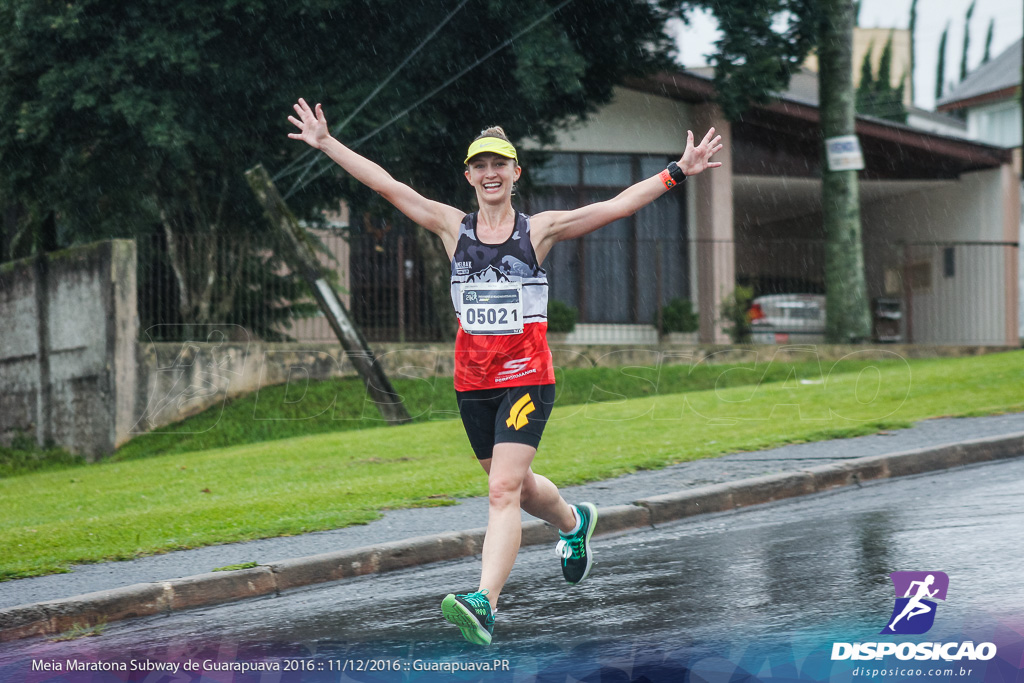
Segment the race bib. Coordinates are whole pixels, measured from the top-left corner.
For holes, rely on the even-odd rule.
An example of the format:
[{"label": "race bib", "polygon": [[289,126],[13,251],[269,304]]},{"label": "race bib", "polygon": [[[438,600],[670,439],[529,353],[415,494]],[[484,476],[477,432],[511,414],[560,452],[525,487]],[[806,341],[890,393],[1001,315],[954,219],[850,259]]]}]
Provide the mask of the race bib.
[{"label": "race bib", "polygon": [[524,331],[522,296],[522,285],[518,282],[506,283],[463,283],[461,289],[461,326],[466,333],[477,335],[505,335],[520,334]]}]

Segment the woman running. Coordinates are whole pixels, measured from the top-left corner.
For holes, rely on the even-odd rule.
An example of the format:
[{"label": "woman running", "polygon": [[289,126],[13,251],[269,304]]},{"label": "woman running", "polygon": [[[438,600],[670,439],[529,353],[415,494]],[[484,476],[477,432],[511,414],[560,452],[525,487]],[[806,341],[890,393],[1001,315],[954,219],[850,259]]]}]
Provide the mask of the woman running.
[{"label": "woman running", "polygon": [[589,542],[597,522],[597,509],[592,503],[568,504],[551,481],[530,468],[552,409],[555,381],[551,354],[546,341],[548,288],[543,262],[555,243],[580,237],[636,212],[685,179],[722,163],[709,160],[723,145],[712,127],[697,147],[689,130],[684,155],[658,175],[634,184],[612,199],[568,211],[549,211],[530,216],[515,211],[511,202],[513,186],[522,173],[516,150],[500,127],[488,128],[470,144],[465,160],[465,177],[477,194],[478,211],[471,213],[425,198],[331,136],[320,103],[313,109],[300,97],[289,119],[300,131],[288,135],[324,152],[350,175],[386,199],[412,221],[439,236],[451,261],[451,296],[459,323],[455,347],[455,386],[459,408],[469,441],[488,479],[489,511],[477,592],[447,595],[442,602],[442,616],[459,627],[467,641],[485,645],[491,642],[498,599],[517,556],[521,540],[520,508],[558,528],[561,538],[557,548],[566,582],[576,585],[587,578],[593,562]]}]

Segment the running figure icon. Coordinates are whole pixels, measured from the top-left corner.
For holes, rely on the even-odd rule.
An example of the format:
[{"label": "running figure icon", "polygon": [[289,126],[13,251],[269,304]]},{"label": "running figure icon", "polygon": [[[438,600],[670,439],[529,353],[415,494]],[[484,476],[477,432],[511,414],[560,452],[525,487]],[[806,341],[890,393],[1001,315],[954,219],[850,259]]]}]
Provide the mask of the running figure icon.
[{"label": "running figure icon", "polygon": [[[911,583],[907,593],[904,597],[910,598],[906,605],[900,614],[889,624],[888,628],[894,631],[896,623],[901,619],[906,617],[908,621],[915,616],[927,613],[932,611],[932,607],[922,602],[923,597],[934,597],[938,590],[930,591],[929,588],[934,582],[935,578],[933,574],[929,574],[924,581],[915,581]],[[911,595],[911,592],[915,590],[916,585],[916,594]]]},{"label": "running figure icon", "polygon": [[932,627],[937,609],[936,600],[945,600],[950,578],[943,572],[929,571],[927,572],[893,572],[890,576],[894,584],[896,598],[894,608],[888,624],[881,633],[922,634],[926,632]]}]

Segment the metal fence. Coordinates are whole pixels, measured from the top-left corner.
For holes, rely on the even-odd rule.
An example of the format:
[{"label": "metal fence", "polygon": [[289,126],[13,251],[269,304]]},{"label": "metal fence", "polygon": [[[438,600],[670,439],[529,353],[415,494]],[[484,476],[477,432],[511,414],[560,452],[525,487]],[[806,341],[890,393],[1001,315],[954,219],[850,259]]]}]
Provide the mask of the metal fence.
[{"label": "metal fence", "polygon": [[160,232],[138,239],[138,285],[137,302],[141,337],[148,341],[182,341],[194,339],[216,327],[228,340],[261,339],[273,341],[288,339],[289,321],[315,314],[315,308],[298,278],[294,278],[278,253],[245,237],[216,235],[195,235],[168,237]]},{"label": "metal fence", "polygon": [[[274,341],[285,340],[334,343],[338,341],[325,317],[315,306],[303,282],[292,274],[285,260],[269,248],[242,243],[231,237],[190,236],[176,239],[172,246],[164,234],[156,234],[139,240],[138,306],[141,336],[148,341],[186,341],[217,328],[229,338]],[[417,240],[399,232],[351,237],[338,230],[313,230],[323,248],[319,258],[324,273],[331,276],[345,306],[369,341],[432,341],[441,338]]]},{"label": "metal fence", "polygon": [[[1017,282],[1013,275],[1020,245],[1014,242],[951,241],[900,241],[868,239],[863,242],[864,270],[874,341],[931,344],[1006,344],[1012,302],[1016,295]],[[735,249],[737,283],[751,286],[755,295],[825,294],[826,243],[822,240],[778,240],[762,239],[723,244],[720,249]]]},{"label": "metal fence", "polygon": [[[578,310],[577,327],[566,341],[584,343],[655,343],[677,329],[679,312],[701,287],[717,287],[720,297],[737,284],[752,288],[754,296],[824,294],[826,245],[822,240],[744,239],[733,241],[692,241],[597,233],[587,238],[557,245],[547,260],[552,297]],[[1019,254],[1017,242],[901,242],[865,240],[864,267],[875,340],[936,344],[1004,344],[1007,338],[1008,312],[1016,284],[1010,277]],[[165,237],[160,235],[140,244],[139,310],[142,333],[152,339],[179,340],[193,334],[188,323],[198,323],[197,313],[205,313],[207,321],[233,326],[249,338],[336,343],[333,333],[282,260],[267,250],[232,242],[203,240],[177,245],[179,268],[192,273],[192,288],[212,281],[206,310],[193,301],[182,306],[183,285],[169,255]],[[446,290],[447,273],[433,273],[415,235],[397,229],[373,234],[347,235],[339,231],[316,231],[326,250],[321,260],[325,270],[336,273],[341,297],[368,341],[440,341],[455,325]]]}]

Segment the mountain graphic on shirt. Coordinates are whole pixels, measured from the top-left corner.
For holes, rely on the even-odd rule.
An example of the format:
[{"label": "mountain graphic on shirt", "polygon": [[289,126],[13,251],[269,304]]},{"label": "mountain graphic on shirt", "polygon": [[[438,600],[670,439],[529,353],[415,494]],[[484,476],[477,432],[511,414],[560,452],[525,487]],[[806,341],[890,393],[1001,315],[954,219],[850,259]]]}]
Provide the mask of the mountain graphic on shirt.
[{"label": "mountain graphic on shirt", "polygon": [[522,279],[529,278],[534,273],[529,266],[513,256],[506,256],[502,259],[502,263],[508,269],[508,273],[514,276],[515,280],[510,279],[508,274],[489,264],[486,268],[470,274],[466,280],[467,283],[505,283],[518,282]]}]

